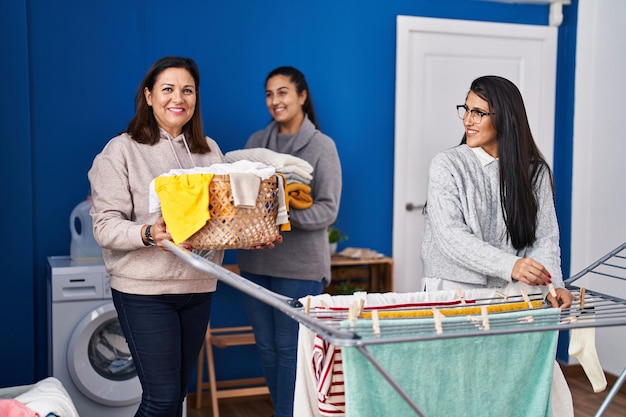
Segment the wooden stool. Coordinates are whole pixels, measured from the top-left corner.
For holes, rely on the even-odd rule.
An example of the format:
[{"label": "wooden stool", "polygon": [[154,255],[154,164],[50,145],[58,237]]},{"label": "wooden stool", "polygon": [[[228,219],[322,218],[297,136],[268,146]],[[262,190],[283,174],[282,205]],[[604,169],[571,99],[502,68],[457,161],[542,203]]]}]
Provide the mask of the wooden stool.
[{"label": "wooden stool", "polygon": [[[210,389],[213,417],[219,417],[218,399],[253,396],[270,394],[264,378],[248,378],[216,382],[213,351],[214,346],[222,349],[235,346],[254,345],[255,341],[251,326],[217,328],[213,330],[209,325],[206,332],[205,341],[198,358],[196,394],[196,408],[202,408],[202,392],[206,389]],[[206,353],[208,376],[208,382],[203,382],[204,357]]]}]

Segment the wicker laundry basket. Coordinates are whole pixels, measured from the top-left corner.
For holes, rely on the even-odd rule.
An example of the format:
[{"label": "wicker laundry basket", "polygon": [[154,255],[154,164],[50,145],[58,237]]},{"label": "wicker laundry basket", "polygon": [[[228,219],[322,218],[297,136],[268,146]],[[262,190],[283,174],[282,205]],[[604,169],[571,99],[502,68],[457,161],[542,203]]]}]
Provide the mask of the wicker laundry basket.
[{"label": "wicker laundry basket", "polygon": [[276,175],[261,181],[255,208],[239,208],[234,206],[230,182],[230,176],[226,174],[216,174],[211,181],[209,188],[209,211],[211,217],[203,228],[190,237],[187,242],[195,249],[210,250],[235,249],[243,249],[265,244],[275,240],[279,234],[279,229],[276,223],[278,208],[278,181]]}]

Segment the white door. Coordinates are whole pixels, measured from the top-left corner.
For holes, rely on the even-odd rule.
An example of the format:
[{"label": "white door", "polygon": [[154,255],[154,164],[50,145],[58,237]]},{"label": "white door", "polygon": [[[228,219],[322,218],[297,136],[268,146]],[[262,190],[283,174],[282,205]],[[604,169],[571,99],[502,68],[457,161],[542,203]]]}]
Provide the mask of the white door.
[{"label": "white door", "polygon": [[395,268],[394,291],[401,292],[417,291],[421,289],[422,267],[420,253],[424,225],[422,208],[426,200],[429,163],[436,153],[460,143],[463,133],[463,126],[457,115],[455,105],[463,103],[472,80],[483,75],[499,75],[507,78],[517,85],[524,98],[530,124],[535,139],[548,162],[553,160],[553,150],[557,31],[555,27],[398,16],[397,22],[396,94],[393,243],[393,253]]}]

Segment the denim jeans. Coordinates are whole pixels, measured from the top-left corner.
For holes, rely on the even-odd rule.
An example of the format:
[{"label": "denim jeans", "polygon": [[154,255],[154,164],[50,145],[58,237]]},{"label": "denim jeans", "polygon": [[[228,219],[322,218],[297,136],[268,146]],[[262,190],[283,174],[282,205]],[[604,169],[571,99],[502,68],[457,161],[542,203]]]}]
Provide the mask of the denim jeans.
[{"label": "denim jeans", "polygon": [[183,402],[187,392],[189,380],[197,362],[198,355],[203,343],[209,319],[211,303],[213,293],[189,294],[142,295],[128,294],[113,290],[112,294],[118,317],[132,356],[142,388],[142,399],[135,417],[181,417]]},{"label": "denim jeans", "polygon": [[[243,301],[247,316],[253,327],[257,346],[260,353],[264,373],[272,400],[276,417],[293,417],[293,407],[296,373],[298,334],[299,325],[297,321],[257,299],[244,294]],[[296,299],[309,295],[319,295],[323,289],[325,283],[312,281],[282,278],[252,274],[242,271],[241,275],[249,280],[274,292]]]}]

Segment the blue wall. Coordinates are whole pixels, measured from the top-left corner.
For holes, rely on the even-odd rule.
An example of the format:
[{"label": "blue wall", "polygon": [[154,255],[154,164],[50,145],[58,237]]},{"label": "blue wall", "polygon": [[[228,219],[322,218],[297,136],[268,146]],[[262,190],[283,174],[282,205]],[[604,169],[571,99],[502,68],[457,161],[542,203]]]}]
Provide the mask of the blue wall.
[{"label": "blue wall", "polygon": [[[4,268],[0,301],[3,341],[0,351],[3,362],[0,386],[30,383],[46,375],[46,256],[69,254],[68,213],[90,192],[86,174],[93,158],[109,139],[125,128],[133,112],[133,93],[148,67],[158,58],[168,54],[194,57],[201,69],[202,111],[206,133],[217,140],[224,152],[242,147],[251,133],[269,122],[264,103],[263,80],[268,71],[279,65],[295,65],[306,73],[323,131],[336,140],[343,166],[344,188],[338,225],[350,235],[349,245],[370,247],[390,255],[392,251],[392,215],[396,15],[403,15],[547,25],[548,6],[495,3],[469,0],[404,0],[384,1],[330,0],[214,1],[112,0],[96,2],[80,0],[14,0],[0,3],[2,108],[6,123],[2,130],[3,160],[11,187],[5,187],[0,224],[5,233],[1,244]],[[567,8],[559,42],[567,48],[559,52],[557,145],[571,149],[573,94],[573,47],[575,43],[575,3]],[[569,237],[571,151],[556,162],[559,212],[565,235]],[[242,319],[237,293],[229,289],[219,292],[212,320],[217,325]],[[564,243],[564,265],[568,265],[569,240]]]}]

